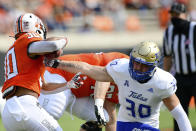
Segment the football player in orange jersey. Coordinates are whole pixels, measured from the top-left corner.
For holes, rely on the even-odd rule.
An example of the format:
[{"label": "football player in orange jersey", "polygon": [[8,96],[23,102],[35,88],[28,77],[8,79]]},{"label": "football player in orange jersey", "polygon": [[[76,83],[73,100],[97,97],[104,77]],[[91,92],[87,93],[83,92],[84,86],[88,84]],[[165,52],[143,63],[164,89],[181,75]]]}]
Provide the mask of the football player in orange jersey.
[{"label": "football player in orange jersey", "polygon": [[2,90],[3,96],[6,100],[6,104],[2,113],[2,121],[5,128],[9,131],[19,131],[23,130],[34,131],[47,131],[51,130],[60,131],[62,130],[56,120],[51,116],[39,105],[38,98],[40,94],[40,81],[39,83],[40,76],[42,76],[45,70],[45,67],[43,63],[45,53],[46,54],[52,53],[56,51],[63,50],[67,43],[67,39],[64,37],[59,37],[55,39],[46,40],[46,29],[42,21],[38,17],[31,13],[25,13],[24,15],[20,15],[15,22],[15,27],[14,34],[16,39],[5,55],[5,81]]},{"label": "football player in orange jersey", "polygon": [[[84,83],[80,88],[74,89],[66,90],[62,92],[54,94],[50,94],[46,95],[41,93],[39,100],[40,103],[54,118],[59,119],[63,114],[65,110],[66,110],[72,114],[84,120],[89,121],[97,121],[94,111],[94,101],[92,97],[90,97],[94,95],[94,91],[95,83],[96,81],[88,77],[84,82]],[[111,52],[109,53],[94,53],[74,54],[64,55],[58,58],[59,59],[63,60],[76,61],[81,61],[86,62],[92,65],[97,65],[104,66],[111,61],[118,58],[128,58],[130,57],[126,55],[118,52]],[[111,84],[108,90],[106,96],[105,94],[101,94],[98,96],[102,95],[102,99],[106,97],[105,106],[106,111],[105,114],[108,112],[110,120],[107,124],[106,127],[106,131],[115,131],[116,129],[116,112],[115,107],[118,102],[118,97],[117,95],[118,91],[115,84]],[[46,82],[61,83],[68,81],[75,75],[66,71],[48,67],[45,69],[47,69],[44,75],[44,78]],[[81,126],[83,128],[87,128],[86,124],[94,125],[94,123],[88,123],[90,122],[86,123]],[[102,82],[97,82],[100,84],[105,84]],[[48,86],[47,83],[46,86]],[[106,119],[108,119],[107,116]]]}]

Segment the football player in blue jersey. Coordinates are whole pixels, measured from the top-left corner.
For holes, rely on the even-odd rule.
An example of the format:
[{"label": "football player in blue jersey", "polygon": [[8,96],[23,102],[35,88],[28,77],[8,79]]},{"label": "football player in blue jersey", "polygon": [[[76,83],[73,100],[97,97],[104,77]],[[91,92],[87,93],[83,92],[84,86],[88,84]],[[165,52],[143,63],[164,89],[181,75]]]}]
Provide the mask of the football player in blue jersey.
[{"label": "football player in blue jersey", "polygon": [[[181,131],[193,131],[189,120],[186,114],[181,105],[179,100],[175,94],[177,89],[176,84],[176,79],[169,73],[157,67],[158,60],[159,62],[160,51],[156,43],[149,41],[145,41],[147,42],[142,42],[133,48],[132,52],[130,54],[130,59],[118,59],[114,60],[104,67],[98,66],[93,66],[83,62],[51,60],[46,63],[46,65],[51,67],[63,69],[70,72],[74,73],[81,72],[86,75],[98,81],[106,82],[113,82],[118,85],[119,92],[118,94],[120,106],[118,114],[117,123],[117,131],[159,131],[159,122],[160,108],[163,102],[168,109],[172,115],[176,120]],[[103,105],[104,101],[97,96],[95,96],[95,113],[100,124],[104,123]],[[94,94],[99,94],[99,92],[103,92],[104,88],[97,86]]]}]

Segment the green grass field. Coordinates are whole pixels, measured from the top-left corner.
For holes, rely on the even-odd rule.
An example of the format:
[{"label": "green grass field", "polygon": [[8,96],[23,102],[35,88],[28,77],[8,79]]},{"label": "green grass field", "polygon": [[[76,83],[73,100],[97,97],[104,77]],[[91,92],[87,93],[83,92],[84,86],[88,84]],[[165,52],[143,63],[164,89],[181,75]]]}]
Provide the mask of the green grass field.
[{"label": "green grass field", "polygon": [[[59,122],[64,131],[79,131],[79,128],[81,124],[85,122],[85,121],[79,119],[75,117],[74,116],[74,120],[72,120],[71,116],[67,113],[65,113],[61,119],[60,118]],[[161,110],[160,121],[160,129],[166,131],[168,131],[168,129],[173,127],[173,123],[172,118],[170,114],[167,110],[163,110],[162,112]],[[195,109],[190,109],[190,120],[193,127],[196,128],[196,114]],[[5,130],[2,124],[1,119],[0,120],[0,131],[5,131]],[[104,129],[103,131],[105,131]]]}]

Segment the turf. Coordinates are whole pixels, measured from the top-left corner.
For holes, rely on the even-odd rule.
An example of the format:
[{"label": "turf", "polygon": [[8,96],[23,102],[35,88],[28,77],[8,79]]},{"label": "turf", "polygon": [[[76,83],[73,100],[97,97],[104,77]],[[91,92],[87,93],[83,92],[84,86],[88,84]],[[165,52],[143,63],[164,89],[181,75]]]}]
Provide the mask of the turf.
[{"label": "turf", "polygon": [[[65,113],[61,119],[60,118],[59,122],[64,131],[79,131],[80,125],[86,121],[84,121],[79,119],[75,117],[73,117],[73,121],[70,115],[66,113]],[[160,120],[160,125],[161,131],[172,131],[173,123],[172,118],[170,114],[167,110],[163,110],[161,111]],[[196,128],[196,114],[195,109],[190,109],[190,120],[193,127],[194,128]],[[0,120],[0,131],[5,131],[5,130],[2,124],[1,119]],[[103,131],[105,131],[104,129]]]}]

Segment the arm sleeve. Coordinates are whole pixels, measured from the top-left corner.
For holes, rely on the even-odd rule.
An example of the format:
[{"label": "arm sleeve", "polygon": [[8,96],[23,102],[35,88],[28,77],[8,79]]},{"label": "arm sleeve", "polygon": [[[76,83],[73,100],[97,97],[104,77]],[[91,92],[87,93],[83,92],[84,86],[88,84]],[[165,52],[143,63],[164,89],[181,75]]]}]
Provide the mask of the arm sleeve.
[{"label": "arm sleeve", "polygon": [[40,53],[51,52],[56,51],[63,48],[67,43],[67,40],[65,39],[59,39],[61,40],[47,41],[42,41],[32,42],[34,43],[30,44],[29,49],[29,53]]},{"label": "arm sleeve", "polygon": [[180,131],[192,131],[191,123],[190,122],[186,114],[181,105],[182,104],[178,104],[171,112],[172,116],[174,117],[178,124]]},{"label": "arm sleeve", "polygon": [[167,77],[168,79],[164,81],[168,81],[166,83],[164,82],[160,82],[159,84],[160,86],[158,87],[160,87],[157,94],[158,94],[161,99],[167,98],[168,97],[175,93],[177,89],[176,80],[172,75],[168,75]]}]

